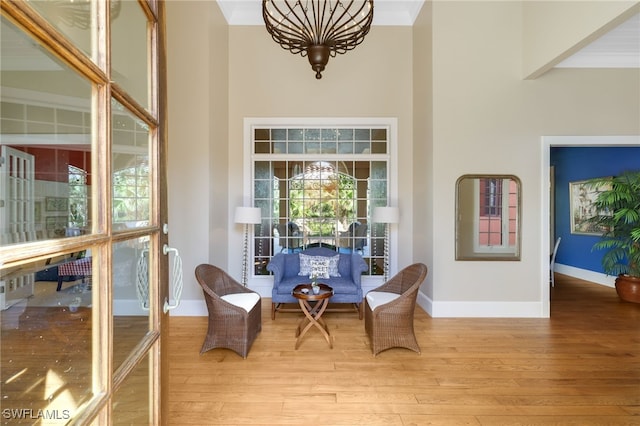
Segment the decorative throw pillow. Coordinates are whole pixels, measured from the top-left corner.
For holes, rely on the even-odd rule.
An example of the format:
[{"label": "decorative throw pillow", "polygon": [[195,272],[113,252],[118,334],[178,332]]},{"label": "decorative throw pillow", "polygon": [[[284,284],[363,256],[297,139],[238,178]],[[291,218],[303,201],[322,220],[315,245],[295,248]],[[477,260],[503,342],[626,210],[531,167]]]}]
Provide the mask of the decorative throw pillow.
[{"label": "decorative throw pillow", "polygon": [[303,254],[299,254],[299,276],[311,276],[311,264],[310,262],[315,260],[320,261],[328,261],[328,276],[322,278],[339,277],[342,275],[338,271],[339,258],[340,258],[339,254],[331,257],[321,256],[312,256]]},{"label": "decorative throw pillow", "polygon": [[329,273],[329,264],[330,262],[329,258],[322,258],[324,259],[315,258],[310,261],[310,272],[309,277],[311,280],[314,276],[317,278],[322,278],[326,279],[330,278]]},{"label": "decorative throw pillow", "polygon": [[309,276],[310,272],[310,263],[314,256],[311,256],[303,254],[299,254],[299,271],[298,275],[301,276]]},{"label": "decorative throw pillow", "polygon": [[338,265],[340,257],[339,255],[336,255],[329,258],[329,270],[328,272],[330,277],[341,277],[341,275],[338,270]]}]

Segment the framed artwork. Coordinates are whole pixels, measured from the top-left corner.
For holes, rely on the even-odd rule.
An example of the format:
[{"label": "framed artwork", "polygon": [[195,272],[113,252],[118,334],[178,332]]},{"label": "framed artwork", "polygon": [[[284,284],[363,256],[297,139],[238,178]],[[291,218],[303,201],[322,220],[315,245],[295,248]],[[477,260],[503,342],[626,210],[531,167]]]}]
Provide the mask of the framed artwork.
[{"label": "framed artwork", "polygon": [[68,198],[60,197],[45,197],[45,210],[50,212],[57,211],[68,211]]},{"label": "framed artwork", "polygon": [[46,218],[46,229],[49,230],[63,229],[67,227],[68,225],[68,217],[66,216],[49,216],[47,217]]},{"label": "framed artwork", "polygon": [[610,189],[610,184],[597,187],[591,187],[587,184],[587,180],[582,181],[569,182],[570,189],[569,193],[570,197],[571,234],[594,235],[601,235],[607,230],[597,225],[589,222],[590,219],[598,215],[607,214],[607,212],[598,212],[593,204],[596,199],[599,192]]}]

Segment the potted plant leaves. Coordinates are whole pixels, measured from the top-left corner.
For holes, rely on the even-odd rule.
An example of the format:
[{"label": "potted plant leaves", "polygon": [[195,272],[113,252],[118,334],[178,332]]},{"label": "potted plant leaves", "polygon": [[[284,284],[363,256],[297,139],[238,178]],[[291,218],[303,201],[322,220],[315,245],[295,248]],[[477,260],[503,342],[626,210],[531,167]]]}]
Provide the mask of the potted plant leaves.
[{"label": "potted plant leaves", "polygon": [[625,301],[640,303],[640,170],[623,172],[619,176],[589,179],[588,183],[590,188],[598,192],[594,203],[597,213],[591,220],[604,232],[601,238],[593,247],[594,250],[603,250],[602,264],[605,274],[616,276],[615,286],[618,296]]}]

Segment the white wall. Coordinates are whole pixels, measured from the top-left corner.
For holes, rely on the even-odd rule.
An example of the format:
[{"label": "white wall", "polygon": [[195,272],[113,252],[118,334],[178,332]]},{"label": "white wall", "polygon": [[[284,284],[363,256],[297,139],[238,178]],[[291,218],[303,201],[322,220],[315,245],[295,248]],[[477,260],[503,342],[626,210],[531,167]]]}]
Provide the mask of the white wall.
[{"label": "white wall", "polygon": [[179,250],[183,263],[183,301],[174,313],[178,315],[191,314],[206,315],[201,289],[195,280],[194,273],[195,267],[201,263],[212,263],[223,267],[227,267],[227,193],[228,171],[227,149],[228,71],[228,48],[227,25],[217,5],[209,1],[168,1],[166,5],[167,26],[169,151],[168,166],[169,220],[169,244]]}]

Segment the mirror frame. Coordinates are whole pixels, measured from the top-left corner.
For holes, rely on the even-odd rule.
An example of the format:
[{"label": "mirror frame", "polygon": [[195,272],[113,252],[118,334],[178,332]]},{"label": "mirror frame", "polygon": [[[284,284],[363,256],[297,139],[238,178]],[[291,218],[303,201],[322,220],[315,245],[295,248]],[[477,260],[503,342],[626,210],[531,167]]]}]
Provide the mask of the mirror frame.
[{"label": "mirror frame", "polygon": [[[521,257],[522,188],[521,180],[516,175],[502,174],[466,174],[459,177],[456,181],[455,232],[455,260],[488,261],[519,261]],[[474,227],[463,226],[464,218],[460,210],[462,206],[469,203],[463,203],[462,197],[461,185],[464,181],[470,179],[509,179],[515,182],[517,191],[516,196],[516,224],[515,228],[516,238],[515,244],[512,249],[504,252],[490,253],[465,250],[464,247],[469,245],[468,241],[470,241],[473,248],[474,230],[478,228],[478,219],[472,219]],[[474,208],[479,208],[475,200],[471,201]]]}]

